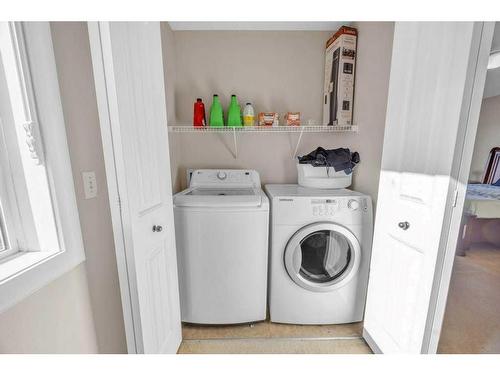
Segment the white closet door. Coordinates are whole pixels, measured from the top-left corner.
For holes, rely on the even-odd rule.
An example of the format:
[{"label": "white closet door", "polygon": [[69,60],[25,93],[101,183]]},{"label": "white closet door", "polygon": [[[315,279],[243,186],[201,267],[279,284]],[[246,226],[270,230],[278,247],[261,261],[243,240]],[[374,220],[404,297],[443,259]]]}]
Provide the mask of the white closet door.
[{"label": "white closet door", "polygon": [[116,214],[113,217],[128,346],[130,352],[147,353],[176,353],[181,341],[181,327],[170,169],[160,27],[158,22],[102,22],[89,24],[89,28],[102,134],[106,158],[106,167],[110,197],[117,191],[119,201],[110,200]]},{"label": "white closet door", "polygon": [[[463,147],[464,130],[474,85],[484,86],[485,66],[477,67],[477,61],[484,61],[488,50],[480,50],[482,23],[463,22],[415,23],[396,23],[394,38],[385,133],[368,292],[364,326],[364,337],[374,351],[386,353],[418,353],[427,351],[424,336],[429,337],[427,326],[434,303],[431,298],[439,253],[446,245],[447,222],[453,206],[456,183],[454,179]],[[476,69],[483,69],[482,80],[476,77]]]}]

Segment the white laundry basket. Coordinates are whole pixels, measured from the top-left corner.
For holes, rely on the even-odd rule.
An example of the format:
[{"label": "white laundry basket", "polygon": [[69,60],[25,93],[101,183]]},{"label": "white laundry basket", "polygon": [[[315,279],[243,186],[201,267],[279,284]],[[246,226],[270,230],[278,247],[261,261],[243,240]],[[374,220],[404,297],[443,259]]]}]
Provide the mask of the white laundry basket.
[{"label": "white laundry basket", "polygon": [[303,187],[323,189],[340,189],[349,187],[352,183],[352,174],[347,174],[343,171],[336,172],[333,167],[314,167],[309,164],[301,164],[297,161],[298,179],[298,184]]}]

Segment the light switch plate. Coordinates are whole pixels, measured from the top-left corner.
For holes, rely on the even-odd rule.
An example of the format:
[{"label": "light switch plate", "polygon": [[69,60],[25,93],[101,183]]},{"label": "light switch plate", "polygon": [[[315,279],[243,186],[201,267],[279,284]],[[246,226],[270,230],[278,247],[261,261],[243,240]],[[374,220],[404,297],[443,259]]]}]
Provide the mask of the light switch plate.
[{"label": "light switch plate", "polygon": [[95,173],[94,171],[90,171],[88,172],[82,172],[85,199],[91,199],[96,197],[97,195],[97,185]]}]

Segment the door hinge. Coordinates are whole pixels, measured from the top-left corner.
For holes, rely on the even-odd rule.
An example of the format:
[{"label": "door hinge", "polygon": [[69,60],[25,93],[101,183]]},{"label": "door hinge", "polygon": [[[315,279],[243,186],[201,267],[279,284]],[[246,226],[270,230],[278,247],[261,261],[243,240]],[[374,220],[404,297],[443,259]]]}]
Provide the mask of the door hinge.
[{"label": "door hinge", "polygon": [[457,188],[454,192],[453,203],[452,202],[452,207],[456,207],[458,196],[458,190]]}]

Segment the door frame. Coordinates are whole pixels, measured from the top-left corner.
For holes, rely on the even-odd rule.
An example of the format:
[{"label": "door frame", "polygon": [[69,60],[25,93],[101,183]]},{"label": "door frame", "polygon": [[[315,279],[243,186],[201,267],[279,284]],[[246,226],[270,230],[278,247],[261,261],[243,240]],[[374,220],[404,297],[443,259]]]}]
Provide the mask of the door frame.
[{"label": "door frame", "polygon": [[488,59],[493,37],[495,22],[475,22],[473,37],[471,44],[467,78],[459,121],[459,125],[451,175],[452,181],[449,186],[447,207],[443,222],[443,227],[437,259],[421,353],[432,354],[437,352],[446,306],[460,228],[468,180],[473,153],[484,90]]},{"label": "door frame", "polygon": [[101,41],[102,36],[99,22],[87,22],[94,75],[95,87],[101,134],[111,216],[118,274],[127,346],[127,353],[132,354],[140,353],[136,332],[135,324],[140,324],[134,314],[134,307],[132,303],[126,248],[126,237],[127,229],[123,224],[129,222],[128,212],[121,209],[128,207],[128,198],[127,194],[120,195],[119,186],[125,186],[125,166],[119,163],[115,157],[115,149],[121,149],[121,144],[114,144],[120,137],[113,138],[113,130],[119,134],[119,129],[113,129],[109,107],[108,95],[113,95],[107,90],[105,70],[113,68],[105,65]]}]

